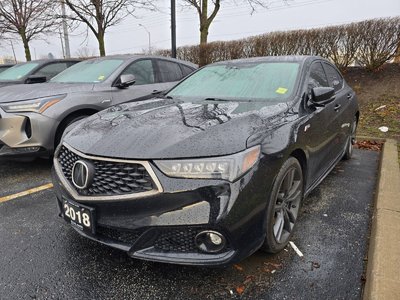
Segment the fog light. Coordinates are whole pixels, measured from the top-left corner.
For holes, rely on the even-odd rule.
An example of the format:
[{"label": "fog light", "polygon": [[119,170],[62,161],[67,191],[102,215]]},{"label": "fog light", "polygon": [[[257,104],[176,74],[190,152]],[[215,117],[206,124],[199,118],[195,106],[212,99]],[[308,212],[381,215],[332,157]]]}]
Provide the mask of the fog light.
[{"label": "fog light", "polygon": [[195,237],[195,241],[196,245],[201,251],[211,253],[218,252],[222,250],[225,246],[226,244],[226,240],[222,234],[218,232],[214,231],[202,231]]}]

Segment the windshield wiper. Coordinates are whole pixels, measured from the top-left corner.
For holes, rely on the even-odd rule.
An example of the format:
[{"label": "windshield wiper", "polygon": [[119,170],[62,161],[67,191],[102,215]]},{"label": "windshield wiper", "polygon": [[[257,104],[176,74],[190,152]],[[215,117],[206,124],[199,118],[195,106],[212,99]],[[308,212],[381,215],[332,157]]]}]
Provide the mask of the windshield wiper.
[{"label": "windshield wiper", "polygon": [[237,100],[225,99],[221,98],[207,97],[209,98],[205,98],[204,101],[235,101]]},{"label": "windshield wiper", "polygon": [[251,102],[254,100],[248,99],[229,99],[214,97],[207,97],[209,98],[205,98],[204,101],[212,101],[229,102]]}]

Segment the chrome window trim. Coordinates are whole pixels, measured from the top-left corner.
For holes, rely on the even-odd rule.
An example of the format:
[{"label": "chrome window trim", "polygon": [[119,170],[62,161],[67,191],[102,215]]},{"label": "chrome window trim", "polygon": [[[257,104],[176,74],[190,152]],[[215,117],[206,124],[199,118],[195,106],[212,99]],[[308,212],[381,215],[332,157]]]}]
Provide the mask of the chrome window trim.
[{"label": "chrome window trim", "polygon": [[75,200],[84,201],[108,201],[127,200],[131,200],[137,198],[141,198],[155,195],[163,192],[163,188],[151,166],[148,161],[115,159],[111,158],[98,157],[85,154],[71,147],[71,146],[64,142],[62,145],[66,147],[69,150],[82,158],[93,160],[96,160],[108,162],[116,162],[132,164],[139,164],[143,166],[149,174],[157,188],[150,191],[143,192],[130,194],[126,194],[111,196],[83,196],[79,195],[75,189],[67,179],[62,171],[62,169],[57,157],[61,148],[61,146],[55,155],[53,160],[56,173],[59,179],[65,188],[68,192]]}]

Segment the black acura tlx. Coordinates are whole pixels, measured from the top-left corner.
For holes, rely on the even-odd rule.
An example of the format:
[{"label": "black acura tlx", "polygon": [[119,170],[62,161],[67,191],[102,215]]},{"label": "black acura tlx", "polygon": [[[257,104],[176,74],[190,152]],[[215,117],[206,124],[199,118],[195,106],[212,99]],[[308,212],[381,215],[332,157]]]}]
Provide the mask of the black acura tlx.
[{"label": "black acura tlx", "polygon": [[126,251],[131,257],[154,261],[195,265],[225,265],[240,261],[260,248],[266,252],[275,253],[283,249],[291,238],[303,198],[322,181],[339,160],[351,158],[359,113],[356,97],[339,72],[330,62],[320,57],[306,56],[254,58],[215,63],[202,68],[182,81],[161,98],[117,105],[94,115],[80,122],[67,133],[55,154],[53,176],[60,214],[81,235],[107,245]]}]

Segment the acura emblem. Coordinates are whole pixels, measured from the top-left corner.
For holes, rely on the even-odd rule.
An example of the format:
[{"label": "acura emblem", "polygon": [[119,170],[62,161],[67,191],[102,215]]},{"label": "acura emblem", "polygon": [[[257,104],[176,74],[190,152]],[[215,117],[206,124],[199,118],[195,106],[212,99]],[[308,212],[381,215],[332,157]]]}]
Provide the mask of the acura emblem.
[{"label": "acura emblem", "polygon": [[91,185],[94,174],[94,169],[93,165],[88,162],[81,160],[77,160],[74,164],[72,170],[72,183],[79,189],[85,189],[89,186]]}]

